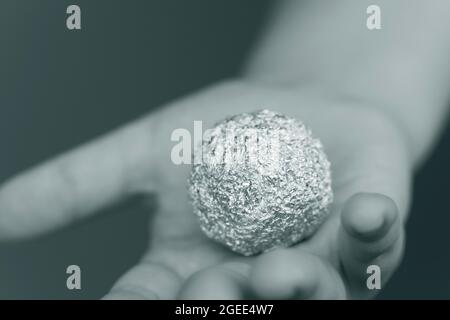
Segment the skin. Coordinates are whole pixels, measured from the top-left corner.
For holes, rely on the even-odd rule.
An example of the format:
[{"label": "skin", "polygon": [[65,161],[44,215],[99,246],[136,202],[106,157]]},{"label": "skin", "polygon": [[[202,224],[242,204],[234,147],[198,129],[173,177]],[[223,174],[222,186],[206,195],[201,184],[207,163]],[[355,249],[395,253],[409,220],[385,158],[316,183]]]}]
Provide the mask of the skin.
[{"label": "skin", "polygon": [[[403,220],[406,214],[411,171],[402,135],[389,118],[369,107],[361,107],[361,103],[337,97],[326,97],[314,89],[288,90],[234,81],[220,84],[168,106],[116,132],[58,158],[15,178],[3,187],[0,194],[1,234],[4,238],[19,238],[39,233],[83,217],[119,199],[137,195],[157,196],[157,208],[150,227],[151,241],[149,249],[140,263],[121,278],[106,298],[242,298],[246,297],[275,298],[334,298],[367,297],[373,293],[365,289],[366,266],[373,263],[383,266],[383,281],[387,280],[400,260],[403,241]],[[254,257],[243,258],[203,236],[186,195],[186,183],[190,166],[175,166],[169,159],[173,144],[168,137],[175,128],[191,128],[194,119],[202,119],[207,127],[227,114],[253,110],[262,105],[278,106],[274,110],[302,119],[314,129],[314,133],[323,143],[332,165],[335,200],[330,218],[310,239],[288,249],[278,250]],[[332,101],[334,109],[327,107]]]},{"label": "skin", "polygon": [[[410,77],[404,88],[401,84],[397,89],[411,92],[400,102],[380,81],[373,71],[391,54],[394,60],[398,48],[391,45],[395,39],[384,39],[380,44],[383,54],[381,60],[368,49],[367,56],[371,68],[325,47],[319,51],[332,62],[325,69],[321,59],[305,59],[314,37],[305,31],[317,26],[313,20],[296,25],[300,17],[317,14],[318,10],[325,16],[323,27],[334,31],[332,21],[345,24],[348,19],[338,10],[320,10],[324,3],[311,2],[301,11],[298,2],[288,2],[277,9],[273,19],[241,78],[220,83],[168,105],[136,121],[11,179],[0,188],[0,237],[5,240],[20,239],[36,235],[83,218],[109,205],[137,195],[150,198],[155,207],[149,228],[151,237],[148,250],[140,262],[117,281],[105,299],[154,299],[158,298],[213,299],[267,298],[282,299],[321,299],[370,298],[377,292],[366,288],[367,266],[375,264],[381,267],[383,284],[390,278],[401,260],[404,243],[404,226],[408,213],[412,175],[417,164],[424,159],[438,132],[444,108],[441,82],[448,76],[438,68],[446,65],[448,42],[439,42],[442,59],[432,59],[420,50],[410,53],[420,62],[439,72],[420,78]],[[253,257],[242,257],[206,238],[201,231],[186,196],[186,181],[191,167],[174,165],[170,160],[170,151],[174,144],[169,138],[173,130],[179,128],[191,129],[195,120],[202,120],[205,129],[228,115],[261,109],[268,108],[302,120],[322,142],[332,166],[334,200],[331,216],[311,238],[287,249],[279,249]],[[369,47],[366,33],[359,31],[352,35],[340,34],[340,43],[351,45],[356,39],[362,48]],[[285,57],[286,47],[297,53],[296,41],[288,41],[303,34],[305,52]],[[401,20],[405,15],[399,6],[380,1],[384,8],[395,10]],[[353,91],[352,86],[371,78],[376,85]],[[401,77],[407,70],[400,65],[392,69],[392,74]],[[438,29],[429,21],[417,27]],[[409,90],[423,84],[424,91]],[[344,8],[353,8],[349,2],[342,1]],[[421,116],[427,125],[417,125]],[[313,77],[307,74],[309,69],[314,70]]]}]

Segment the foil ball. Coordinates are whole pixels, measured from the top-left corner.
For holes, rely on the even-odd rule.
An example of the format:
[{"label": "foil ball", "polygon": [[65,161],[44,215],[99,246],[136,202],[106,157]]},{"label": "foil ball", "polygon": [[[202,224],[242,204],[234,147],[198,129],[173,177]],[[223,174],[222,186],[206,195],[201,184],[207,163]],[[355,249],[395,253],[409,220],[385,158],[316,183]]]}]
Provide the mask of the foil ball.
[{"label": "foil ball", "polygon": [[320,141],[312,136],[311,132],[300,120],[267,110],[241,114],[226,119],[205,132],[201,145],[197,146],[196,153],[201,155],[200,160],[195,161],[189,179],[189,192],[194,211],[199,220],[201,228],[208,237],[225,245],[235,252],[248,256],[267,251],[274,248],[290,246],[312,235],[326,218],[333,198],[330,165]]}]

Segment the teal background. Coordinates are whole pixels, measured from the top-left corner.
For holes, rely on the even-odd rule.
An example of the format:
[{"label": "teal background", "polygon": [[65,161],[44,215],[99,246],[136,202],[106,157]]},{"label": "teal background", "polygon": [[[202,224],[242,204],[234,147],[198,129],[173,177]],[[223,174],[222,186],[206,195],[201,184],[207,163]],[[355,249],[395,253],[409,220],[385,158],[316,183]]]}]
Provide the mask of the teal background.
[{"label": "teal background", "polygon": [[[237,75],[272,2],[259,0],[171,0],[123,1],[1,0],[0,5],[0,182],[20,171],[116,127],[168,101],[219,80]],[[12,244],[0,244],[0,299],[95,299],[105,294],[115,280],[137,261],[147,245],[147,223],[150,213],[138,200],[106,210],[90,220],[33,240]],[[447,194],[449,189],[450,137],[447,131],[434,155],[417,177],[412,214],[408,226],[408,241],[404,263],[382,293],[380,298],[450,298],[450,253],[448,249],[450,220]],[[70,263],[82,267],[82,291],[68,291],[65,286],[65,269]],[[70,31],[65,28],[66,8],[70,4],[79,4],[82,10],[82,31]]]}]

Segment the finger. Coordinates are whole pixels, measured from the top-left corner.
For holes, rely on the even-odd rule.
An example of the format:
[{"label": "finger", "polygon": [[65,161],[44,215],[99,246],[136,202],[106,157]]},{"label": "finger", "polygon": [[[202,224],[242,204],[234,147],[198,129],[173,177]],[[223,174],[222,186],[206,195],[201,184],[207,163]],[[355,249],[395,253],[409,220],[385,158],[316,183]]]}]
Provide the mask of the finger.
[{"label": "finger", "polygon": [[341,229],[339,235],[339,251],[341,263],[350,288],[355,292],[369,295],[372,293],[367,289],[366,281],[368,276],[367,271],[367,267],[375,264],[380,267],[383,274],[382,279],[384,283],[392,273],[400,260],[401,254],[403,235],[402,226],[397,207],[391,199],[383,195],[377,194],[360,193],[355,195],[348,200],[343,208],[341,218]]},{"label": "finger", "polygon": [[256,261],[255,265],[250,274],[250,285],[254,293],[259,297],[265,299],[340,299],[345,298],[345,287],[336,271],[326,262],[317,256],[304,252],[300,252],[292,248],[273,251],[262,256]]},{"label": "finger", "polygon": [[85,216],[121,199],[133,191],[131,186],[138,177],[144,177],[147,173],[145,168],[151,167],[152,158],[150,154],[152,141],[148,120],[142,120],[129,126],[45,163],[12,179],[0,187],[0,238],[7,239],[29,236],[61,226],[67,223]]},{"label": "finger", "polygon": [[245,298],[247,290],[247,282],[249,265],[244,263],[236,263],[228,263],[206,269],[196,273],[190,277],[180,291],[178,298],[189,300],[201,300],[205,299],[220,300],[236,300]]},{"label": "finger", "polygon": [[143,262],[133,268],[118,280],[108,294],[102,298],[106,300],[117,300],[168,299],[174,299],[179,289],[182,282],[181,277],[171,268],[164,264],[149,262]]}]

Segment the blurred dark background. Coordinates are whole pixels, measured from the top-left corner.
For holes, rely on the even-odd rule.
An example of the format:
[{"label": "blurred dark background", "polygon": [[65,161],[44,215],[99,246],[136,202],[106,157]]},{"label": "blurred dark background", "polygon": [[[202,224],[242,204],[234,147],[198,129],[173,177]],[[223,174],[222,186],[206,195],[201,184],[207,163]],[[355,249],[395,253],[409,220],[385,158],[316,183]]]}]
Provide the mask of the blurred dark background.
[{"label": "blurred dark background", "polygon": [[[194,0],[190,1],[174,0],[121,1],[1,0],[0,6],[0,182],[20,171],[118,126],[168,101],[214,82],[237,74],[263,23],[273,1],[261,0]],[[150,214],[137,202],[131,202],[109,210],[84,223],[50,234],[38,239],[15,244],[0,244],[0,299],[90,299],[102,297],[119,276],[136,263],[147,244],[147,221]],[[428,298],[450,298],[450,251],[448,247],[450,240],[447,192],[450,188],[450,130],[446,131],[430,160],[417,176],[410,220],[407,227],[407,247],[404,262],[379,297],[384,299]],[[78,4],[82,11],[82,31],[68,31],[65,25],[66,9],[69,4]],[[66,290],[66,266],[76,264],[82,268],[82,291]]]}]

